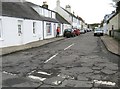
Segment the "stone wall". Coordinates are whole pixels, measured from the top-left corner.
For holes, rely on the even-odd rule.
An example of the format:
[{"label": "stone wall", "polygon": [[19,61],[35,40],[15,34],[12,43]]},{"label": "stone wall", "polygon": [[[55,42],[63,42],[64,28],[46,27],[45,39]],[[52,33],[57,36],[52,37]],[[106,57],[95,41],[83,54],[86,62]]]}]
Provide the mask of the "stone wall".
[{"label": "stone wall", "polygon": [[120,40],[120,32],[119,32],[115,30],[113,31],[111,31],[111,36],[115,38],[116,39]]}]

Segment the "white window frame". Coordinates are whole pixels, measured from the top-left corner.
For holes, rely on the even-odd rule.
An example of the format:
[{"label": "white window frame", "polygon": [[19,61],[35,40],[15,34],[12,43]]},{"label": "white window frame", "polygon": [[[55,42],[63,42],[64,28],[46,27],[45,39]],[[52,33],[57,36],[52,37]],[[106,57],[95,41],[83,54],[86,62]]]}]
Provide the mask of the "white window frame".
[{"label": "white window frame", "polygon": [[2,19],[0,19],[0,38],[2,38],[2,29],[3,31],[2,26]]},{"label": "white window frame", "polygon": [[18,20],[18,27],[17,25],[18,29],[18,36],[21,36],[22,32],[22,20]]},{"label": "white window frame", "polygon": [[47,22],[46,25],[46,31],[47,35],[51,35],[52,33],[52,24],[49,22]]},{"label": "white window frame", "polygon": [[34,35],[35,33],[36,35],[36,22],[33,22],[33,31],[32,29]]}]

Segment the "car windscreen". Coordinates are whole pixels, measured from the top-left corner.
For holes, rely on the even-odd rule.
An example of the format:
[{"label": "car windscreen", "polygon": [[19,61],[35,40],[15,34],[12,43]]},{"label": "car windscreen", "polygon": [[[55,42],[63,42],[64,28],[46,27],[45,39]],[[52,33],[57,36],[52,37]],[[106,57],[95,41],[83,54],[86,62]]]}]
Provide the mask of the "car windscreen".
[{"label": "car windscreen", "polygon": [[72,31],[72,29],[65,29],[65,31]]},{"label": "car windscreen", "polygon": [[98,29],[94,30],[97,31],[102,31],[104,30]]}]

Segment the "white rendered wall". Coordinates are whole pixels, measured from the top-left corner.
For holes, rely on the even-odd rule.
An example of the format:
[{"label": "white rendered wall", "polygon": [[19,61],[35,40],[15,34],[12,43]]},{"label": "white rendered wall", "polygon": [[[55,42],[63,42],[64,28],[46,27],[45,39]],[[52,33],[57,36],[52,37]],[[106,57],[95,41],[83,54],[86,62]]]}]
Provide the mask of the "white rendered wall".
[{"label": "white rendered wall", "polygon": [[[17,18],[7,17],[3,17],[2,20],[3,35],[2,38],[4,40],[0,40],[1,43],[2,41],[2,45],[1,47],[15,46],[25,44],[30,42],[39,41],[37,40],[42,40],[42,23],[41,21],[29,20],[25,20]],[[23,25],[22,30],[22,34],[20,37],[18,34],[18,20],[21,21],[22,21],[22,27]],[[33,34],[33,29],[32,25],[33,27],[33,22],[36,22],[36,34]]]},{"label": "white rendered wall", "polygon": [[[17,20],[19,20],[15,18],[3,17],[2,20],[3,34],[3,38],[2,36],[3,42],[2,47],[12,46],[16,45],[20,45],[19,42],[18,29],[17,30],[18,27]],[[21,20],[23,19],[18,19],[20,20]]]},{"label": "white rendered wall", "polygon": [[55,10],[57,12],[69,22],[72,24],[72,17],[65,11],[60,7],[56,7]]},{"label": "white rendered wall", "polygon": [[54,15],[56,15],[53,11],[52,14],[52,18],[56,19],[56,16]]},{"label": "white rendered wall", "polygon": [[[44,21],[44,39],[47,39],[55,37],[54,32],[54,23],[50,22],[48,22]],[[51,34],[47,34],[46,23],[51,23]]]},{"label": "white rendered wall", "polygon": [[108,29],[107,35],[108,33],[109,35],[109,31],[112,30],[112,24],[114,26],[114,30],[117,30],[118,28],[118,14],[115,16],[109,21],[107,29]]},{"label": "white rendered wall", "polygon": [[[25,20],[24,23],[24,32],[23,36],[24,40],[23,38],[24,41],[24,44],[36,41],[41,40],[42,40],[42,21],[29,20]],[[33,22],[35,22],[35,35],[33,32]]]}]

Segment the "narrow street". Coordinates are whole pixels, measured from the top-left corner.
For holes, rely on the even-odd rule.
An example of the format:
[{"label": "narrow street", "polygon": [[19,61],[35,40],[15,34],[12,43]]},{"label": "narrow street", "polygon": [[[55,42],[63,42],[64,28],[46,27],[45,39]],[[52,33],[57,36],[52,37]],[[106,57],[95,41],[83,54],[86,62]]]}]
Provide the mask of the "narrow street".
[{"label": "narrow street", "polygon": [[72,38],[67,38],[63,40],[54,42],[43,46],[18,52],[3,56],[2,59],[2,65],[3,87],[37,87],[38,89],[42,89],[39,87],[86,87],[90,88],[99,87],[118,87],[118,61],[119,57],[109,52],[105,47],[100,37],[95,37],[93,36],[93,32],[88,32],[90,33],[82,34],[79,36]]}]

